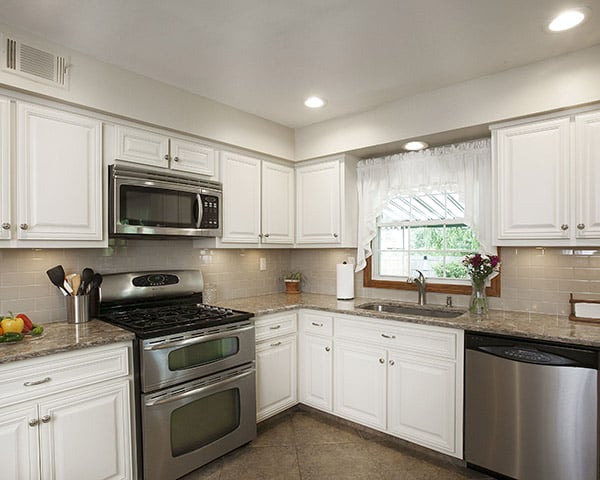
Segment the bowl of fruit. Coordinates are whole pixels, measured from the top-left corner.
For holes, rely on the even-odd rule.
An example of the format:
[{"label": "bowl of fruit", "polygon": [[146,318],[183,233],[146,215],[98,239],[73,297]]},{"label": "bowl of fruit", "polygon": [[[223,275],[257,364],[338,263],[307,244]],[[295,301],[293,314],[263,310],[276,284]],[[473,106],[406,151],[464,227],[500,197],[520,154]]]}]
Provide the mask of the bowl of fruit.
[{"label": "bowl of fruit", "polygon": [[9,311],[9,315],[4,316],[0,316],[0,344],[10,344],[22,341],[27,338],[39,338],[42,334],[44,330],[42,326],[33,324],[33,323],[26,314],[20,313],[16,315]]}]

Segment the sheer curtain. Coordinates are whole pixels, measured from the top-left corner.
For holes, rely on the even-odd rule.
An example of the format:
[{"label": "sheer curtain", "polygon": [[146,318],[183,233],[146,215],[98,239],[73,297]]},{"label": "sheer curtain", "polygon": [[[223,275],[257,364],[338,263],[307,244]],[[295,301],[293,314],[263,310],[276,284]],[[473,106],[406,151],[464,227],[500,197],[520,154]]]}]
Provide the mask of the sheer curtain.
[{"label": "sheer curtain", "polygon": [[377,233],[376,220],[391,199],[401,194],[412,194],[422,192],[437,191],[449,188],[455,189],[465,206],[465,224],[471,228],[485,253],[495,253],[491,240],[491,152],[489,139],[480,139],[467,142],[428,149],[418,152],[402,153],[384,157],[362,160],[358,162],[358,246],[356,271],[362,270],[366,265],[366,258],[372,255],[371,244]]}]

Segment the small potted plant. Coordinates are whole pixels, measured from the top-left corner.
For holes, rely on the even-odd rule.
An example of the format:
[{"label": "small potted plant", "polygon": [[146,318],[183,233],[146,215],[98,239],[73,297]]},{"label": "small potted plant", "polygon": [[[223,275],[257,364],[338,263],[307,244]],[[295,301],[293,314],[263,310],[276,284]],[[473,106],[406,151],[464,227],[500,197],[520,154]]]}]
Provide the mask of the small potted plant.
[{"label": "small potted plant", "polygon": [[300,293],[300,284],[302,276],[300,272],[290,272],[284,275],[284,280],[286,288],[286,293]]}]

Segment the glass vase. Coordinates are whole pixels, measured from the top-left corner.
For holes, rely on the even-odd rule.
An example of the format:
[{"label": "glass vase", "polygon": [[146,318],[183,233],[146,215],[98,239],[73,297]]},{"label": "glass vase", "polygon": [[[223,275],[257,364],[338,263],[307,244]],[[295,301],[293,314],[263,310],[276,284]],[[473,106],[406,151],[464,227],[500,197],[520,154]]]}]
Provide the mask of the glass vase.
[{"label": "glass vase", "polygon": [[486,315],[489,310],[488,302],[485,289],[486,289],[485,280],[471,278],[472,286],[472,292],[469,307],[469,313],[477,315]]}]

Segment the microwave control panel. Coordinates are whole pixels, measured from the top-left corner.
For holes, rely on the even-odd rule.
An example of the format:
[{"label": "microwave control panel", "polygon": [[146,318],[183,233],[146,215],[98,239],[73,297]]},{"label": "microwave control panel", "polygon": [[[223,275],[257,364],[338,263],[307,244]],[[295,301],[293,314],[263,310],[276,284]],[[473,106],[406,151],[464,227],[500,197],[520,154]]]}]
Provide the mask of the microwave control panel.
[{"label": "microwave control panel", "polygon": [[219,198],[215,196],[209,195],[201,195],[202,207],[202,217],[200,223],[200,228],[210,229],[219,228]]}]

